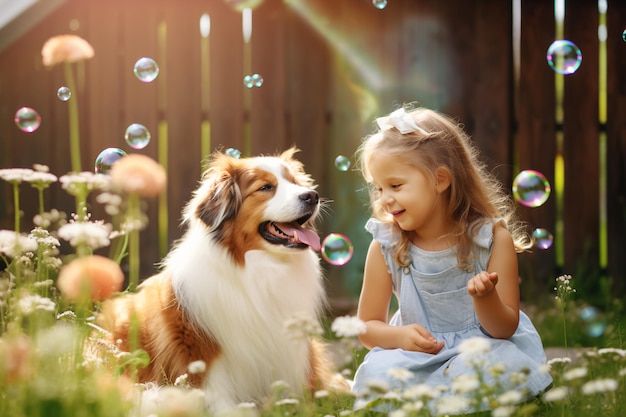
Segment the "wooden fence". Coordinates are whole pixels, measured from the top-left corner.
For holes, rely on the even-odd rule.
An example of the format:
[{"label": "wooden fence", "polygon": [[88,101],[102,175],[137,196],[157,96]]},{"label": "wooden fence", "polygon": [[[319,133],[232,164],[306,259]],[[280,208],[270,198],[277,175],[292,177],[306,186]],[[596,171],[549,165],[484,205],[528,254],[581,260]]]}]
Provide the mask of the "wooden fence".
[{"label": "wooden fence", "polygon": [[[79,105],[82,165],[91,171],[97,154],[109,146],[146,154],[166,165],[170,184],[162,201],[149,201],[149,226],[142,234],[142,276],[149,276],[172,241],[181,236],[180,211],[200,177],[202,161],[209,149],[233,147],[252,154],[273,153],[296,144],[307,169],[317,181],[321,194],[333,201],[320,227],[322,234],[337,232],[349,236],[356,250],[353,259],[342,268],[325,264],[329,290],[339,310],[352,308],[359,289],[365,252],[370,238],[362,229],[368,215],[367,199],[358,172],[335,169],[336,155],[352,156],[362,137],[374,129],[373,119],[406,102],[417,102],[457,117],[471,134],[487,162],[504,184],[510,185],[519,170],[532,169],[542,172],[552,184],[552,196],[539,208],[520,207],[520,215],[532,228],[546,228],[556,235],[553,247],[520,256],[523,297],[531,299],[548,295],[558,274],[571,273],[586,290],[598,295],[601,284],[618,296],[626,292],[626,166],[626,44],[621,37],[625,27],[626,2],[610,1],[605,15],[595,2],[567,2],[562,23],[555,19],[555,3],[543,1],[390,0],[383,10],[376,9],[369,0],[265,0],[252,10],[252,30],[249,42],[244,42],[242,13],[233,4],[252,3],[202,0],[169,1],[165,0],[67,0],[0,51],[0,169],[46,164],[56,176],[70,172],[67,103],[56,98],[56,90],[65,83],[62,67],[45,68],[41,62],[41,47],[49,37],[72,32],[86,39],[95,49],[95,57],[75,66],[78,84],[73,94]],[[576,43],[583,52],[583,64],[575,74],[561,76],[552,71],[546,61],[546,49],[559,35]],[[31,134],[18,130],[12,119],[20,106],[34,107],[42,117],[41,127]],[[125,128],[132,123],[143,123],[152,133],[151,144],[138,152],[124,142]],[[157,80],[143,84],[133,75],[133,63],[143,56],[154,58],[161,69]],[[0,228],[12,228],[12,190],[7,183],[0,185]],[[56,184],[47,193],[47,207],[72,212],[74,202]],[[36,192],[22,186],[23,230],[28,230],[36,207]],[[252,74],[262,75],[263,86],[246,89],[242,78]],[[211,32],[203,38],[199,19],[208,14]],[[168,232],[166,240],[158,241],[159,215]],[[606,42],[599,42],[599,28],[605,17]],[[14,35],[11,25],[0,32],[0,36]],[[93,203],[94,217],[103,216],[102,209]],[[607,110],[605,121],[598,115],[604,105]]]}]

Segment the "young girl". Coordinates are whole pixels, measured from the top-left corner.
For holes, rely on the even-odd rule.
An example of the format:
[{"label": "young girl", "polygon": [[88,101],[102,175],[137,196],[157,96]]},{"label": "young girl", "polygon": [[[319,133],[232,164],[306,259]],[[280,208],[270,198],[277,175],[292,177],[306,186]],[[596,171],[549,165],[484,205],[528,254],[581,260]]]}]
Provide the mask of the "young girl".
[{"label": "young girl", "polygon": [[[439,387],[447,387],[451,396],[455,393],[453,382],[460,376],[473,375],[485,384],[507,389],[533,396],[545,390],[553,380],[541,367],[546,360],[540,337],[528,317],[520,311],[517,253],[530,248],[530,242],[514,218],[514,206],[495,178],[487,172],[469,138],[458,124],[448,117],[432,110],[419,108],[407,113],[403,108],[376,120],[381,130],[365,139],[358,152],[360,167],[369,186],[373,216],[365,227],[374,236],[366,257],[363,285],[358,307],[358,317],[366,323],[366,332],[359,336],[361,343],[370,350],[356,373],[353,387],[362,405],[376,397],[369,388],[382,382],[391,389],[420,384],[432,386],[434,395]],[[388,322],[388,315],[392,293],[398,299],[399,309]],[[471,346],[477,341],[487,341],[473,357]],[[486,404],[467,402],[474,411],[490,407]],[[394,371],[398,369],[411,371],[400,379]],[[463,353],[462,343],[469,340]],[[483,374],[477,375],[477,363]]]}]

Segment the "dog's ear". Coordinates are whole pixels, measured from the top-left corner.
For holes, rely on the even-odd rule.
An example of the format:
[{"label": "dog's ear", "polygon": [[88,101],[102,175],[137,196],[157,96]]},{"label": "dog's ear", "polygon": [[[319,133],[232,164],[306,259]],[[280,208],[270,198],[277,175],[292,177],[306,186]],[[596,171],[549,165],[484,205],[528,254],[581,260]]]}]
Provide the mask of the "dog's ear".
[{"label": "dog's ear", "polygon": [[187,222],[194,218],[201,220],[208,227],[213,231],[221,228],[224,222],[235,217],[239,210],[242,204],[242,197],[237,178],[237,171],[236,160],[226,156],[217,156],[212,160],[211,165],[204,174],[199,188],[195,191],[192,199],[186,208],[184,220]]},{"label": "dog's ear", "polygon": [[291,172],[294,177],[297,184],[301,186],[313,189],[317,187],[314,183],[313,179],[310,175],[305,172],[304,165],[301,161],[295,159],[294,155],[301,150],[295,147],[291,147],[280,154],[280,158],[287,162],[290,168]]}]

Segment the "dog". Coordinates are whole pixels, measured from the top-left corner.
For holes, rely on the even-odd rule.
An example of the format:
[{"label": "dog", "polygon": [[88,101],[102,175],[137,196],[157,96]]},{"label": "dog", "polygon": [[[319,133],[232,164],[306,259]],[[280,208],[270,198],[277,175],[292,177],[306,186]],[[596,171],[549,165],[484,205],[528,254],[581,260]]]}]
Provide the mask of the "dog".
[{"label": "dog", "polygon": [[104,301],[95,323],[109,332],[108,341],[127,353],[133,347],[131,328],[136,325],[135,345],[146,351],[151,359],[148,366],[137,370],[138,382],[170,385],[180,376],[188,373],[188,364],[200,360],[206,365],[200,373],[188,374],[189,385],[203,390],[209,411],[216,414],[246,402],[261,404],[269,397],[272,383],[281,380],[295,390],[339,390],[350,389],[333,370],[320,340],[308,337],[296,337],[287,330],[286,323],[295,317],[307,317],[318,320],[326,304],[319,260],[320,241],[313,224],[320,211],[320,200],[314,181],[294,155],[299,150],[292,148],[280,154],[237,159],[219,151],[211,155],[208,167],[183,212],[184,233],[161,263],[160,272],[142,282],[137,291]]}]

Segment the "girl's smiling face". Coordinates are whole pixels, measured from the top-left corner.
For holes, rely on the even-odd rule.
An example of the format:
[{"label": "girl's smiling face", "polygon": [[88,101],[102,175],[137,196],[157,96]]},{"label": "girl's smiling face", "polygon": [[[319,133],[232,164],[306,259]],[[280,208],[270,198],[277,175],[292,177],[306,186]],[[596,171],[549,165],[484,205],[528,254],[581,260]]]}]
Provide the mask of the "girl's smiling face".
[{"label": "girl's smiling face", "polygon": [[381,207],[385,212],[390,214],[401,229],[407,231],[415,231],[417,235],[441,224],[438,220],[442,220],[445,216],[445,209],[441,204],[443,199],[439,198],[441,187],[435,178],[428,175],[423,171],[405,161],[400,157],[380,152],[371,158],[368,165],[368,169],[372,179],[372,183],[377,192]]}]

